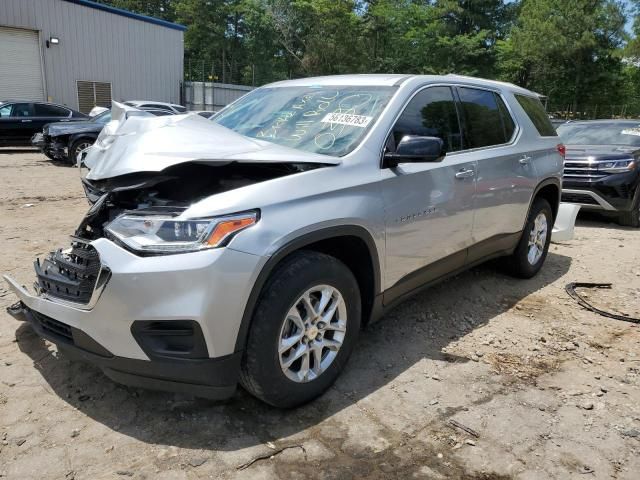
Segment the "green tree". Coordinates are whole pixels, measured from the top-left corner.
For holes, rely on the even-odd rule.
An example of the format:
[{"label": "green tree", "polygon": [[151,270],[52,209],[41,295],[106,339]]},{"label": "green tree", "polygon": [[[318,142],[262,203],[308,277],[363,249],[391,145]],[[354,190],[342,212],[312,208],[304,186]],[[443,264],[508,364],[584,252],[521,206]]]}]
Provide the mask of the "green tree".
[{"label": "green tree", "polygon": [[302,74],[307,75],[347,73],[360,71],[363,57],[362,32],[362,22],[356,11],[356,2],[352,0],[266,0],[267,11],[278,35],[278,41],[295,67],[291,69],[293,75]]},{"label": "green tree", "polygon": [[369,38],[370,52],[369,68],[376,71],[412,72],[419,73],[455,73],[493,76],[495,41],[505,36],[516,10],[516,4],[505,4],[503,0],[439,0],[427,1],[401,0],[370,0],[364,18]]},{"label": "green tree", "polygon": [[553,104],[570,105],[574,111],[579,111],[584,105],[609,104],[619,101],[619,93],[622,81],[622,66],[617,52],[622,47],[624,38],[625,13],[621,5],[613,0],[523,0],[517,21],[506,40],[498,43],[497,50],[500,74],[506,79],[549,96]]}]

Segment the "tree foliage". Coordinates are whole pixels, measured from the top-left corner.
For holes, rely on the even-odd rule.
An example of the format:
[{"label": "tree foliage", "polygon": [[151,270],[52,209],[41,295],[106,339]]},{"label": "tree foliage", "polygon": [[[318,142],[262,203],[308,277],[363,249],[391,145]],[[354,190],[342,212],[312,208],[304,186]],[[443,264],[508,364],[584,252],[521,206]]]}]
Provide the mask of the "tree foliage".
[{"label": "tree foliage", "polygon": [[[551,104],[577,111],[592,105],[635,104],[640,112],[640,0],[423,0],[100,0],[114,6],[184,24],[188,27],[185,33],[185,67],[187,76],[235,83],[256,84],[301,76],[363,72],[440,74],[456,73],[508,80],[548,96]],[[625,31],[625,25],[632,18],[632,32]]]}]

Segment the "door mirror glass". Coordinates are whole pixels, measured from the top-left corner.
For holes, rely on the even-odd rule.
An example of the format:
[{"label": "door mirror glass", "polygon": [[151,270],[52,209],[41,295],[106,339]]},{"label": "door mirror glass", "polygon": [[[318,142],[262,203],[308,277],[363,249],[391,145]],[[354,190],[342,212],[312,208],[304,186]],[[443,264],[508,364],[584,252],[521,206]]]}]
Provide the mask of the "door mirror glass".
[{"label": "door mirror glass", "polygon": [[401,163],[440,162],[446,154],[443,140],[439,138],[435,137],[412,135],[405,135],[398,144],[394,152],[386,152],[384,156],[386,167],[394,167]]}]

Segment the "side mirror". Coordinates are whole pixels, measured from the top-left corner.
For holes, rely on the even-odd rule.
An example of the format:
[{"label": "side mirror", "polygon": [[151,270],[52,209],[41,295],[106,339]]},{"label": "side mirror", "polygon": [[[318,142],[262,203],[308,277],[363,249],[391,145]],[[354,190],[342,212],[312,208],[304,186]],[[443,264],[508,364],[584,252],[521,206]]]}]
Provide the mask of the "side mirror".
[{"label": "side mirror", "polygon": [[432,137],[412,135],[405,135],[398,144],[395,152],[386,152],[384,155],[384,162],[386,167],[395,167],[401,163],[440,162],[446,154],[443,140],[436,137]]}]

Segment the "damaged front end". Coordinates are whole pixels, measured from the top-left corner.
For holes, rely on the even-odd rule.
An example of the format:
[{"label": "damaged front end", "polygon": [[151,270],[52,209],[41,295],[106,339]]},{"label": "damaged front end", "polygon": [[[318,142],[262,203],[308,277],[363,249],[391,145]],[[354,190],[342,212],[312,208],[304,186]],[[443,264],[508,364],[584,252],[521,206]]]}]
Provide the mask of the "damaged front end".
[{"label": "damaged front end", "polygon": [[339,164],[340,159],[300,151],[245,137],[196,115],[147,118],[123,113],[127,111],[114,104],[114,122],[106,125],[95,144],[80,159],[90,171],[81,182],[91,206],[72,237],[70,247],[56,250],[34,264],[37,278],[34,292],[9,277],[4,278],[20,300],[8,311],[18,319],[27,320],[40,336],[100,367],[109,377],[123,384],[188,393],[211,398],[226,398],[235,391],[242,353],[234,348],[247,299],[247,289],[268,259],[266,255],[225,247],[237,233],[257,224],[272,203],[311,192],[315,180],[307,175],[305,184],[294,187],[285,178]]},{"label": "damaged front end", "polygon": [[256,223],[260,214],[258,209],[193,218],[184,215],[193,205],[212,196],[275,179],[339,163],[339,159],[299,151],[242,136],[195,115],[152,117],[136,115],[135,109],[114,102],[111,122],[105,126],[94,146],[89,148],[83,159],[90,172],[81,182],[91,207],[74,234],[70,247],[52,252],[44,260],[35,262],[37,295],[87,310],[92,308],[109,278],[110,270],[102,261],[92,243],[100,239],[106,239],[139,256],[180,253],[224,246],[237,232]]},{"label": "damaged front end", "polygon": [[92,180],[85,178],[82,182],[87,197],[92,206],[75,233],[76,237],[89,241],[104,237],[117,242],[118,238],[105,227],[121,215],[136,216],[178,217],[192,205],[211,196],[270,180],[305,171],[316,167],[303,164],[269,164],[231,163],[221,166],[192,163],[182,163],[159,172],[134,173],[104,180]]}]

